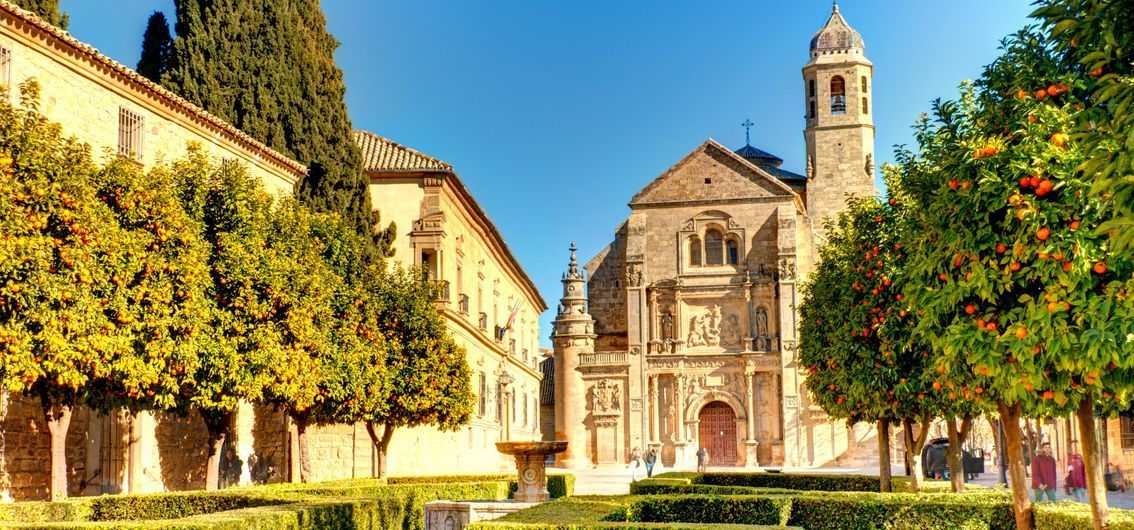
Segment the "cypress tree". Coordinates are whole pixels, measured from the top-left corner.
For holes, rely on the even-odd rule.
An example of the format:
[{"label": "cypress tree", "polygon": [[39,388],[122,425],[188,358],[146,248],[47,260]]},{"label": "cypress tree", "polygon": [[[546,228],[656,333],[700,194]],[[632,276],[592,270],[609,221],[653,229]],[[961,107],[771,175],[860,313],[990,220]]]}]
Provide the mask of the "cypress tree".
[{"label": "cypress tree", "polygon": [[326,30],[326,21],[317,0],[174,0],[177,12],[173,48],[163,84],[192,102],[225,119],[275,149],[307,165],[310,173],[297,187],[298,200],[315,211],[337,213],[366,239],[368,259],[388,256],[394,226],[377,231],[378,218],[371,205],[368,182],[362,174],[361,152],[353,140],[351,124],[344,99],[346,90],[341,70],[334,64],[333,54],[339,43]]},{"label": "cypress tree", "polygon": [[62,29],[66,30],[69,22],[69,16],[60,12],[59,5],[59,0],[12,0],[15,4],[22,8],[35,13],[49,23]]},{"label": "cypress tree", "polygon": [[157,83],[161,83],[161,77],[167,69],[172,46],[172,38],[166,16],[160,11],[155,11],[149,18],[143,38],[141,56],[137,66],[137,72]]}]

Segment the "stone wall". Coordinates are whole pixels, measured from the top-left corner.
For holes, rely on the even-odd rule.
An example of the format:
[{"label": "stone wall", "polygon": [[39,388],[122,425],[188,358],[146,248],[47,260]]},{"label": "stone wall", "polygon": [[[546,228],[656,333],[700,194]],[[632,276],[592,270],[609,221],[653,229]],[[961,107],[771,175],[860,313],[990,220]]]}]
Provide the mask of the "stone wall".
[{"label": "stone wall", "polygon": [[623,223],[616,232],[614,240],[585,266],[588,276],[587,288],[588,300],[588,311],[595,320],[595,332],[598,336],[595,346],[596,351],[614,351],[627,349],[627,301],[624,283],[625,279],[625,247],[626,227]]},{"label": "stone wall", "polygon": [[[11,394],[1,425],[5,442],[0,448],[0,468],[6,472],[10,488],[8,493],[14,500],[47,499],[50,479],[50,439],[39,400]],[[77,407],[73,413],[67,440],[67,456],[69,476],[69,494],[76,495],[82,491],[81,482],[89,475],[86,467],[87,457],[86,428],[91,412],[83,407]],[[0,487],[4,479],[0,476]]]}]

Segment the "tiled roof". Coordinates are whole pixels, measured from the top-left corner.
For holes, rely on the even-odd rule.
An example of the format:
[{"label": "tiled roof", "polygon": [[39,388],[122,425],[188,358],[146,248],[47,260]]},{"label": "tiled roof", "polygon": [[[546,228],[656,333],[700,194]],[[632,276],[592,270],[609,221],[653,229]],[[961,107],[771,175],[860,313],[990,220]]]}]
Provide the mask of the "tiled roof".
[{"label": "tiled roof", "polygon": [[783,160],[778,157],[760,149],[754,147],[747,143],[745,146],[735,151],[735,153],[747,159],[754,160],[766,160],[772,163],[777,163],[782,164]]},{"label": "tiled roof", "polygon": [[452,165],[367,131],[357,130],[354,133],[355,141],[362,151],[363,159],[363,170],[368,171],[453,171]]},{"label": "tiled roof", "polygon": [[220,118],[193,104],[169,90],[105,55],[92,46],[76,39],[67,32],[48,23],[35,14],[20,7],[6,0],[0,0],[0,9],[31,26],[44,32],[74,50],[80,55],[115,74],[122,76],[128,82],[165,100],[174,107],[178,107],[193,117],[233,137],[255,151],[261,152],[285,167],[305,175],[308,169],[300,163],[272,149]]}]

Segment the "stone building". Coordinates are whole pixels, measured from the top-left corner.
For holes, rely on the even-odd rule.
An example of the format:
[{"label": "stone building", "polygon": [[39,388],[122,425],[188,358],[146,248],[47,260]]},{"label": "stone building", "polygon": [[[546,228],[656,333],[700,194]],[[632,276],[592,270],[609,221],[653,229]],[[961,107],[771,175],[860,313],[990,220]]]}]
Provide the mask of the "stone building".
[{"label": "stone building", "polygon": [[[273,193],[290,193],[295,182],[306,174],[306,167],[255,140],[229,124],[145,78],[29,12],[0,0],[0,85],[5,85],[11,102],[19,103],[18,87],[34,77],[40,88],[38,111],[61,126],[64,132],[89,145],[96,161],[122,155],[135,159],[143,168],[184,155],[189,142],[199,143],[211,157],[239,160]],[[79,406],[73,414],[68,439],[68,461],[70,494],[144,492],[203,487],[206,432],[200,419],[147,413],[99,415]],[[49,472],[49,445],[42,410],[36,400],[0,394],[0,499],[25,499],[46,498]],[[226,482],[283,480],[288,451],[287,428],[282,415],[248,406],[241,408],[226,461]],[[249,465],[254,453],[259,466]]]},{"label": "stone building", "polygon": [[781,168],[782,159],[749,145],[735,151],[709,139],[644,187],[629,201],[630,217],[616,229],[613,241],[582,267],[573,245],[553,333],[556,438],[569,441],[569,449],[558,461],[562,467],[624,465],[633,448],[656,448],[664,466],[691,467],[699,447],[707,448],[713,466],[862,464],[876,458],[870,427],[847,428],[843,422],[830,420],[809,399],[796,359],[800,280],[812,269],[822,237],[822,221],[845,207],[846,193],[873,194],[873,125],[870,107],[872,64],[865,56],[862,37],[847,24],[836,6],[826,24],[810,41],[810,60],[803,68],[806,156],[806,177]]},{"label": "stone building", "polygon": [[477,399],[472,422],[457,432],[446,433],[427,427],[396,431],[391,446],[388,468],[390,475],[415,475],[492,472],[514,469],[513,459],[496,451],[495,443],[509,435],[514,440],[537,440],[541,438],[540,419],[539,315],[548,307],[490,219],[449,164],[369,132],[357,131],[355,137],[363,152],[365,173],[369,176],[373,205],[382,212],[383,221],[396,223],[395,260],[424,268],[429,277],[444,283],[444,293],[437,305],[456,341],[465,348],[473,374],[473,389]]}]

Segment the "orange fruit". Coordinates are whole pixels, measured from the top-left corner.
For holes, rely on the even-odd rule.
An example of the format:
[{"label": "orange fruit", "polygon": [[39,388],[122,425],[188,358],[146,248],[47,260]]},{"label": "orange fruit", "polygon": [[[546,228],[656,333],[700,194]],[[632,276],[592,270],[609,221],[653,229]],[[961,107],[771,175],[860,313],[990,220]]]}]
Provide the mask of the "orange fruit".
[{"label": "orange fruit", "polygon": [[1100,261],[1093,264],[1092,270],[1097,274],[1103,274],[1107,272],[1107,266],[1105,262]]}]

